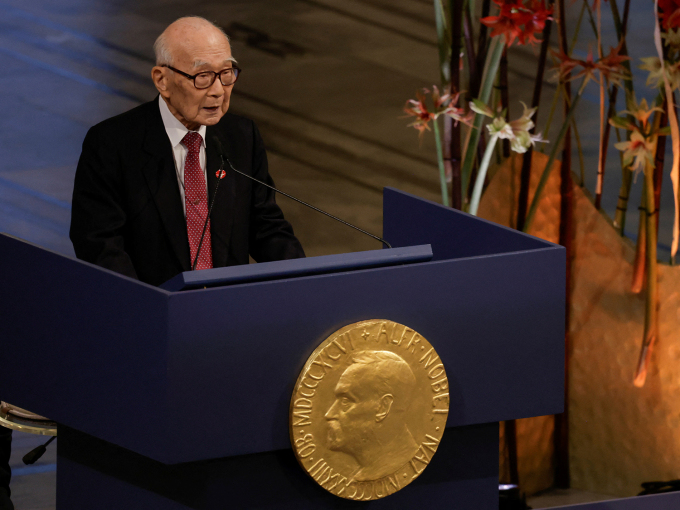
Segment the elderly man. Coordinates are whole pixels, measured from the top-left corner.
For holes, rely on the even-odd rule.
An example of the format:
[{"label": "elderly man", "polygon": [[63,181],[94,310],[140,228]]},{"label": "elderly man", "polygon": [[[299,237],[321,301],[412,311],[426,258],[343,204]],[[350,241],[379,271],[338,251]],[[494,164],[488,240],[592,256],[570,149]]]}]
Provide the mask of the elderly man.
[{"label": "elderly man", "polygon": [[[174,21],[155,42],[156,64],[151,73],[159,95],[157,99],[101,123],[90,129],[85,139],[75,178],[70,235],[77,257],[151,284],[159,285],[182,271],[248,263],[250,254],[257,262],[304,257],[303,249],[275,201],[274,192],[230,170],[228,162],[238,169],[271,184],[263,142],[253,121],[228,113],[232,90],[240,72],[233,57],[227,35],[204,18],[187,17]],[[210,206],[215,201],[200,250],[199,244]],[[226,161],[226,173],[219,173],[222,159]]]}]

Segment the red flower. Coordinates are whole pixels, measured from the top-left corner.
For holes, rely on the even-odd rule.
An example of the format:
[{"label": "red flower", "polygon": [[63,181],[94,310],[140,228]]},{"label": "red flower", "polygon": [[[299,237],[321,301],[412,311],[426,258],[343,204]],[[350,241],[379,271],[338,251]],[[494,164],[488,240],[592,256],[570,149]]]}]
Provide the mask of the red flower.
[{"label": "red flower", "polygon": [[662,27],[666,30],[680,27],[680,0],[659,0],[658,5],[661,11]]},{"label": "red flower", "polygon": [[553,7],[546,9],[544,0],[492,0],[501,8],[498,16],[483,17],[480,21],[485,25],[492,28],[491,37],[503,34],[506,38],[506,46],[511,46],[516,38],[521,46],[528,42],[533,45],[542,41],[536,38],[536,34],[542,33],[546,21],[552,18]]},{"label": "red flower", "polygon": [[547,20],[552,20],[551,15],[553,11],[553,8],[547,9],[546,10],[544,0],[531,0],[529,9],[532,13],[525,24],[524,34],[532,45],[542,42],[536,38],[534,34],[543,32]]}]

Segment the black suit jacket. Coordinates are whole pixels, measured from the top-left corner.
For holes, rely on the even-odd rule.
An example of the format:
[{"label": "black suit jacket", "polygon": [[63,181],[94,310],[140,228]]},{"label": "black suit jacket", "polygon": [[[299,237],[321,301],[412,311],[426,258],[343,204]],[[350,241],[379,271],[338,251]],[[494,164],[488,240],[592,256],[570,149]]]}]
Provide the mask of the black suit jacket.
[{"label": "black suit jacket", "polygon": [[[171,144],[166,134],[157,99],[92,127],[86,135],[77,169],[73,194],[70,236],[78,258],[158,286],[180,272],[190,270],[190,256],[187,232]],[[258,262],[304,257],[303,249],[275,201],[274,192],[234,172],[226,165],[226,176],[219,185],[211,216],[212,257],[214,267],[249,263],[249,254]],[[220,158],[212,136],[217,136],[234,167],[272,185],[263,142],[254,123],[248,119],[227,113],[217,125],[207,127],[206,135],[208,198],[212,198],[217,181],[216,173],[220,167]]]}]

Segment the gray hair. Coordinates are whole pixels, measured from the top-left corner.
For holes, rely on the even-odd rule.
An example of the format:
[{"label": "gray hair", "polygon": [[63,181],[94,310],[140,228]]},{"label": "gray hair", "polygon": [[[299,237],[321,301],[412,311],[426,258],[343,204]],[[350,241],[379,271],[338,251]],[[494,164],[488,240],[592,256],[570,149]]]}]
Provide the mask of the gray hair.
[{"label": "gray hair", "polygon": [[[168,65],[172,65],[174,59],[169,47],[166,34],[167,28],[159,35],[153,46],[157,66]],[[221,27],[200,16],[188,16],[177,19],[173,24],[181,21],[196,30],[202,30],[208,25],[213,27],[221,32],[229,42],[229,37]],[[233,62],[237,62],[232,57]]]}]

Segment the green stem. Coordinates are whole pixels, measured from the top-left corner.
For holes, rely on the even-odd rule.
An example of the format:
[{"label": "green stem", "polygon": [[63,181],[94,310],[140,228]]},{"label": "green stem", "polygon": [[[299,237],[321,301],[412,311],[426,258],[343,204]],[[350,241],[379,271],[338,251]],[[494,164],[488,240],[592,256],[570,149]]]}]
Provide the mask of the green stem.
[{"label": "green stem", "polygon": [[569,54],[570,56],[575,45],[577,41],[581,25],[584,15],[587,4],[587,1],[584,1],[582,5],[581,9],[573,36],[571,43],[569,47]]},{"label": "green stem", "polygon": [[445,7],[444,0],[434,0],[434,6],[436,27],[438,43],[440,72],[440,79],[443,87],[446,87],[450,81],[450,59],[449,55],[451,50],[451,31],[447,21],[450,17],[449,15],[451,6],[448,2]]},{"label": "green stem", "polygon": [[442,144],[438,124],[438,120],[436,117],[433,122],[437,156],[440,178],[440,182],[442,197],[442,202],[446,207],[450,206],[448,194],[448,188],[446,178]]},{"label": "green stem", "polygon": [[645,173],[644,192],[646,196],[646,228],[647,232],[646,245],[646,267],[647,281],[645,297],[645,316],[643,341],[638,363],[634,385],[640,387],[644,385],[652,347],[658,336],[658,293],[657,270],[657,240],[656,231],[654,186],[653,181],[653,167],[647,166]]},{"label": "green stem", "polygon": [[494,148],[499,137],[499,134],[494,134],[489,140],[479,168],[471,198],[469,210],[469,213],[476,216],[482,192],[483,186],[491,158],[494,151]]},{"label": "green stem", "polygon": [[[543,132],[547,135],[550,131],[550,129],[557,105],[561,96],[563,93],[563,87],[561,82],[557,87],[550,106],[548,115]],[[540,152],[545,152],[542,148]]]},{"label": "green stem", "polygon": [[[505,35],[493,37],[486,62],[478,99],[485,104],[489,104],[489,100],[505,44]],[[481,133],[482,124],[485,116],[480,114],[476,114],[472,128],[468,131],[468,135],[466,140],[462,170],[462,175],[463,187],[462,192],[464,197],[467,196],[467,191],[469,184],[472,168],[474,162]]]},{"label": "green stem", "polygon": [[588,80],[587,78],[584,78],[578,92],[572,101],[571,106],[556,140],[553,145],[548,161],[539,181],[528,212],[523,231],[528,232],[531,226],[534,216],[536,212],[541,195],[546,183],[562,141],[568,129],[576,109],[576,107],[582,95]]},{"label": "green stem", "polygon": [[628,203],[632,181],[632,172],[628,166],[622,166],[623,173],[622,174],[622,181],[618,198],[614,221],[614,226],[617,230],[620,236],[624,236]]},{"label": "green stem", "polygon": [[576,142],[579,159],[580,175],[580,187],[585,187],[585,170],[584,157],[582,145],[578,129],[577,124],[578,123],[572,120],[572,128],[574,133],[574,137]]}]

